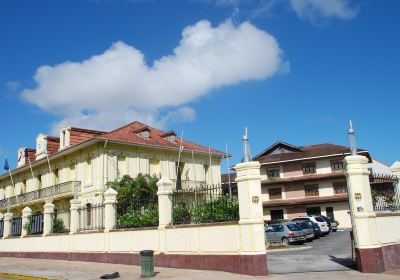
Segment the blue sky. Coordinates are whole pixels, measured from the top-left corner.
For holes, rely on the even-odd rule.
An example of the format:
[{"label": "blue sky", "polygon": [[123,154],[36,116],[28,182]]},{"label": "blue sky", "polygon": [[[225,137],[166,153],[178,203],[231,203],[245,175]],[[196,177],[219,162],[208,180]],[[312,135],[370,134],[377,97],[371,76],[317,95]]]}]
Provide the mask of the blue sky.
[{"label": "blue sky", "polygon": [[388,164],[400,159],[399,139],[400,45],[400,20],[398,13],[400,2],[371,0],[360,1],[332,0],[327,1],[313,0],[216,0],[148,1],[144,0],[38,1],[2,0],[0,4],[0,109],[3,121],[1,131],[0,154],[10,157],[11,165],[15,166],[17,149],[22,146],[34,147],[36,134],[55,132],[60,125],[70,124],[87,128],[108,129],[138,119],[165,129],[173,129],[179,134],[183,131],[185,138],[204,145],[224,150],[226,141],[232,154],[231,165],[241,160],[241,138],[245,126],[249,127],[250,144],[253,155],[279,140],[296,145],[306,145],[326,142],[347,145],[346,132],[349,118],[353,120],[359,146],[369,150],[374,157]]}]

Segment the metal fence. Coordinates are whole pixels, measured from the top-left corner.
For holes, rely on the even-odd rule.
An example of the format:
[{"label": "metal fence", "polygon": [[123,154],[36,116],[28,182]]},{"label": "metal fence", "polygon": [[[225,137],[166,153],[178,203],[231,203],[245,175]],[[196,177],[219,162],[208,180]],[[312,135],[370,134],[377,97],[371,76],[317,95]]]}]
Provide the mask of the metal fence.
[{"label": "metal fence", "polygon": [[0,237],[3,237],[4,229],[4,220],[0,220]]},{"label": "metal fence", "polygon": [[390,175],[372,174],[369,179],[370,181],[372,200],[373,201],[374,211],[380,212],[385,211],[396,211],[400,210],[400,195],[399,190],[396,185],[399,183],[399,179],[397,177]]},{"label": "metal fence", "polygon": [[223,187],[219,185],[207,186],[199,188],[179,190],[174,192],[172,195],[172,216],[173,224],[195,224],[228,221],[234,221],[239,220],[239,205],[237,197],[232,195],[233,192],[225,186]]},{"label": "metal fence", "polygon": [[81,206],[78,210],[79,222],[78,231],[96,230],[100,230],[104,229],[104,205],[102,204],[87,204],[83,206]]},{"label": "metal fence", "polygon": [[13,218],[11,221],[11,236],[19,236],[21,235],[22,227],[22,218],[20,217],[16,218]]},{"label": "metal fence", "polygon": [[30,232],[28,232],[32,235],[39,234],[43,234],[43,225],[44,219],[43,221],[44,216],[43,213],[37,213],[39,214],[34,214],[29,216],[29,220]]},{"label": "metal fence", "polygon": [[137,199],[127,200],[118,202],[116,206],[117,218],[117,228],[130,228],[147,227],[158,226],[159,222],[158,217],[158,195]]}]

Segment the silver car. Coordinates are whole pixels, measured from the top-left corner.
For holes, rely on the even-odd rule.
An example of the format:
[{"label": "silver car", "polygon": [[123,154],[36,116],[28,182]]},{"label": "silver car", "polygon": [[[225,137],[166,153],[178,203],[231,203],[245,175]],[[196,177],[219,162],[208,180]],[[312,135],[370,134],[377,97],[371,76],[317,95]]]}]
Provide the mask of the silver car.
[{"label": "silver car", "polygon": [[303,231],[297,224],[293,223],[278,223],[280,224],[275,224],[269,225],[266,229],[266,237],[268,242],[273,243],[278,243],[289,244],[294,242],[298,242],[303,243],[306,239]]}]

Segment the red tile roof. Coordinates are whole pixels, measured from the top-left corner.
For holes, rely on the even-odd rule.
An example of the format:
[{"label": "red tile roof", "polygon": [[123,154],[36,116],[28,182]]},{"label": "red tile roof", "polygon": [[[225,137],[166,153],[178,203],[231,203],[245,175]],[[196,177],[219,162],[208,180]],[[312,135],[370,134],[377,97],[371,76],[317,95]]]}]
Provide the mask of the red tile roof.
[{"label": "red tile roof", "polygon": [[[31,163],[36,160],[36,149],[29,148],[25,149],[27,150],[28,157]],[[29,160],[28,162],[27,159],[25,164],[29,164]]]},{"label": "red tile roof", "polygon": [[91,138],[105,133],[106,132],[85,129],[73,127],[71,127],[70,134],[70,144],[71,146],[82,142]]},{"label": "red tile roof", "polygon": [[47,151],[49,155],[53,154],[57,152],[60,146],[60,139],[61,138],[52,136],[48,136],[46,137],[47,143]]},{"label": "red tile roof", "polygon": [[[112,140],[124,141],[141,144],[150,145],[161,147],[177,149],[178,150],[180,146],[181,138],[177,137],[175,142],[170,142],[166,139],[164,139],[166,133],[160,130],[146,125],[140,122],[136,121],[117,129],[110,132],[99,135],[100,138],[104,138]],[[209,148],[182,139],[182,145],[185,151],[186,150],[205,153],[209,153]],[[147,138],[143,138],[138,135],[137,132],[147,128],[149,131],[150,136]],[[210,154],[224,156],[225,153],[214,149],[210,149]]]},{"label": "red tile roof", "polygon": [[[296,147],[300,151],[295,151],[286,153],[278,154],[267,154],[263,153],[263,156],[255,157],[254,160],[258,160],[260,163],[265,164],[284,161],[302,159],[334,155],[342,155],[351,153],[349,147],[334,144],[326,143],[313,145]],[[369,153],[366,150],[358,149],[358,153],[364,154],[371,160]],[[265,151],[273,151],[270,148]],[[293,150],[293,146],[290,146],[291,150]],[[283,143],[277,142],[281,145]]]}]

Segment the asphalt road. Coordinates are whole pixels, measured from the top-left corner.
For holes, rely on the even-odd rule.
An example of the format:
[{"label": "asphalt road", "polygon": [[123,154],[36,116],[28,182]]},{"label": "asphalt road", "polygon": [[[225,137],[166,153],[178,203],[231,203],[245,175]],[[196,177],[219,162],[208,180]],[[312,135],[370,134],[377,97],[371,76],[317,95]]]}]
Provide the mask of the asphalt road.
[{"label": "asphalt road", "polygon": [[313,248],[300,251],[272,252],[268,252],[268,267],[269,273],[273,273],[280,274],[285,273],[308,272],[331,271],[337,271],[350,270],[354,267],[351,258],[351,244],[349,231],[340,231],[336,232],[332,232],[327,236],[326,236],[304,244],[311,246]]}]

